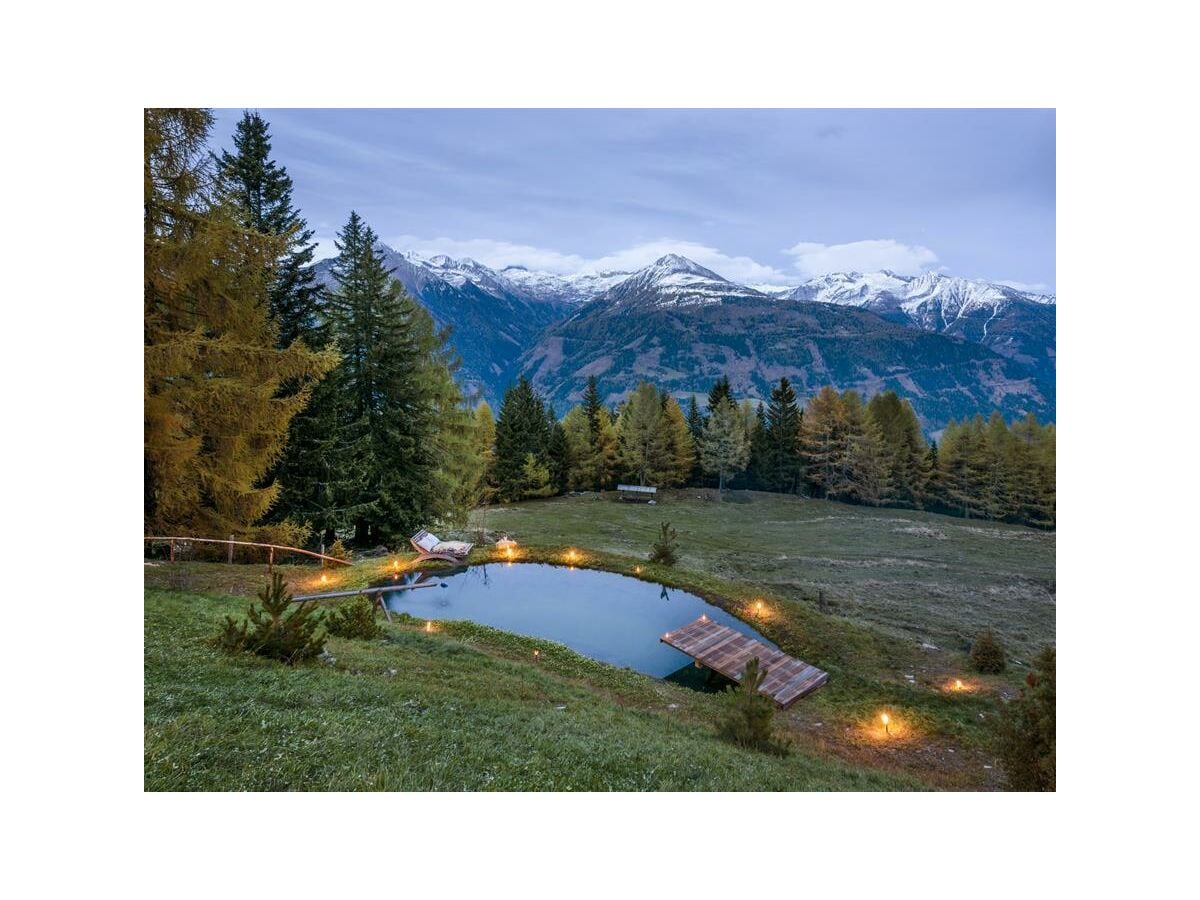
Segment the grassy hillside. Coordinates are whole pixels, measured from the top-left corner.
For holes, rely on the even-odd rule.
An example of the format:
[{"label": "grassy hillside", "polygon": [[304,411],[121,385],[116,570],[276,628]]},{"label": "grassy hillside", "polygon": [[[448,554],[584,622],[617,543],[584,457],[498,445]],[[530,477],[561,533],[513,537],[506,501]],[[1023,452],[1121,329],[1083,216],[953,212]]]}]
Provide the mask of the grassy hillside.
[{"label": "grassy hillside", "polygon": [[572,544],[621,555],[645,557],[662,521],[668,519],[679,532],[680,568],[760,589],[817,609],[819,592],[823,594],[826,613],[879,627],[901,639],[959,651],[984,628],[994,628],[1021,659],[1027,660],[1055,636],[1055,535],[1026,528],[907,510],[879,509],[755,492],[739,492],[718,503],[714,491],[670,491],[657,505],[613,502],[610,495],[561,498],[492,509],[485,516],[487,527],[536,544]]},{"label": "grassy hillside", "polygon": [[[692,590],[746,619],[785,650],[831,672],[830,684],[776,717],[796,749],[786,760],[738,750],[715,739],[722,698],[598,663],[558,646],[466,623],[444,623],[431,635],[412,622],[397,622],[378,643],[329,639],[335,661],[292,669],[257,659],[225,657],[206,643],[224,614],[240,614],[264,577],[263,566],[186,562],[146,568],[145,778],[148,789],[771,789],[996,788],[1001,776],[989,745],[989,725],[1000,696],[1013,694],[1023,673],[1019,664],[1004,677],[970,675],[961,643],[984,626],[994,627],[1023,659],[1054,638],[1054,535],[911,512],[875,510],[756,494],[718,505],[692,492],[669,496],[653,507],[576,496],[489,510],[486,527],[507,530],[521,542],[521,559],[561,561],[568,546],[581,553],[575,564],[632,573]],[[653,533],[664,518],[680,530],[681,564],[668,570],[644,562]],[[363,585],[389,569],[396,557],[362,562],[329,575],[326,589]],[[320,587],[317,569],[281,567],[297,591]],[[891,735],[884,733],[877,717],[885,709],[892,717]],[[955,678],[964,678],[967,691],[949,690]]]},{"label": "grassy hillside", "polygon": [[[253,658],[229,658],[205,644],[223,615],[241,612],[245,604],[225,596],[146,590],[145,787],[151,790],[796,790],[878,790],[919,788],[916,780],[802,752],[780,759],[736,749],[717,740],[706,718],[712,697],[590,661],[556,645],[512,637],[480,627],[452,625],[428,635],[414,622],[386,627],[386,638],[376,642],[330,639],[327,646],[337,662],[293,668]],[[531,663],[533,647],[542,648],[538,664]]]}]

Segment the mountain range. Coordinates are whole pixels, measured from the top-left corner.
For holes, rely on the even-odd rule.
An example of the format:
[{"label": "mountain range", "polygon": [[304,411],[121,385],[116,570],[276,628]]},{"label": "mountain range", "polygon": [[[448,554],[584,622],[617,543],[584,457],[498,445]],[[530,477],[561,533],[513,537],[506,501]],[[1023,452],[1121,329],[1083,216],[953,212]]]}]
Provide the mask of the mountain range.
[{"label": "mountain range", "polygon": [[[496,404],[509,383],[524,373],[560,413],[579,400],[589,375],[595,375],[607,403],[619,402],[645,377],[680,398],[705,393],[718,376],[729,376],[735,396],[764,400],[781,375],[790,378],[802,399],[826,384],[870,394],[891,388],[911,401],[926,430],[936,434],[950,419],[998,409],[1009,419],[1034,411],[1043,421],[1055,418],[1055,296],[934,273],[908,277],[890,272],[829,274],[789,288],[739,285],[685,257],[669,254],[637,272],[608,271],[561,275],[512,266],[496,270],[470,259],[418,255],[381,246],[385,263],[440,324],[453,326],[452,340],[463,361],[459,376],[466,389]],[[330,259],[316,264],[319,277],[329,285]]]}]

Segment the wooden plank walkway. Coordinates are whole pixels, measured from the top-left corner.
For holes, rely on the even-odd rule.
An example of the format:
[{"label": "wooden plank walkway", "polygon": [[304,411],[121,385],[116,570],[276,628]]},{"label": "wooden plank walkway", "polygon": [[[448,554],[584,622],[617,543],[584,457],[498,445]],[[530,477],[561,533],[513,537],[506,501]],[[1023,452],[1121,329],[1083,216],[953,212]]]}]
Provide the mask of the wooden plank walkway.
[{"label": "wooden plank walkway", "polygon": [[821,687],[828,681],[828,674],[805,662],[786,655],[780,651],[702,615],[694,621],[662,636],[659,640],[692,657],[695,661],[739,683],[746,663],[753,657],[759,657],[761,668],[767,669],[767,676],[760,689],[784,708]]}]

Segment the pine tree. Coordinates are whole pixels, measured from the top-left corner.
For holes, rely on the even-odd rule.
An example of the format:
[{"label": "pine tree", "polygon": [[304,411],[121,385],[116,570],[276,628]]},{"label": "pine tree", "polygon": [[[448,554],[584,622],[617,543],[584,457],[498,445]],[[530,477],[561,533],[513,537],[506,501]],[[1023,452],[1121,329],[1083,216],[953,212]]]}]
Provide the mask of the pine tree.
[{"label": "pine tree", "polygon": [[800,489],[803,472],[801,436],[803,414],[799,407],[795,393],[786,377],[782,377],[778,385],[772,390],[766,416],[764,480],[767,490],[794,493]]},{"label": "pine tree", "polygon": [[280,573],[274,573],[267,585],[258,594],[261,609],[252,604],[248,610],[247,619],[239,622],[227,616],[216,639],[216,645],[230,653],[249,652],[292,665],[316,657],[323,649],[325,633],[321,628],[322,620],[311,600],[294,605],[293,597]]},{"label": "pine tree", "polygon": [[717,403],[710,416],[705,428],[702,458],[704,469],[718,476],[718,492],[723,492],[727,478],[743,469],[747,462],[749,449],[747,436],[738,409],[730,398],[725,398]]},{"label": "pine tree", "polygon": [[890,500],[891,486],[884,458],[884,444],[879,428],[869,415],[856,391],[847,391],[842,394],[841,401],[847,430],[842,482],[839,492],[842,498],[872,505],[882,505]]},{"label": "pine tree", "polygon": [[[213,120],[208,110],[144,110],[144,432],[145,524],[149,531],[189,532],[201,536],[248,535],[276,501],[280,488],[268,475],[285,445],[291,420],[306,406],[314,385],[336,364],[336,356],[295,344],[280,349],[278,332],[268,313],[268,296],[286,241],[245,228],[220,191],[205,144]],[[294,386],[281,397],[282,385]]]},{"label": "pine tree", "polygon": [[465,524],[470,510],[478,501],[477,488],[485,476],[488,456],[477,447],[475,414],[465,404],[461,388],[454,376],[462,362],[450,345],[451,328],[438,329],[427,309],[412,303],[411,324],[422,364],[418,371],[418,395],[430,408],[430,431],[423,448],[434,458],[430,496],[422,517]]},{"label": "pine tree", "polygon": [[1027,674],[1025,686],[1017,699],[1008,703],[996,724],[999,756],[1002,761],[1009,789],[1019,791],[1054,791],[1056,782],[1056,651],[1049,646],[1040,652],[1034,663],[1034,670]]},{"label": "pine tree", "polygon": [[753,489],[770,490],[769,459],[769,438],[767,417],[764,405],[759,401],[755,411],[755,415],[749,437],[749,459],[746,472],[749,487]]},{"label": "pine tree", "polygon": [[667,463],[661,481],[668,486],[680,486],[686,484],[690,478],[696,462],[696,449],[689,427],[682,410],[675,398],[663,392],[662,397],[662,426],[666,440],[666,457]]},{"label": "pine tree", "polygon": [[564,493],[568,488],[572,463],[570,449],[565,429],[562,423],[556,420],[551,415],[550,436],[547,453],[550,484],[555,493]]},{"label": "pine tree", "polygon": [[924,504],[930,473],[927,457],[928,452],[916,414],[907,400],[903,400],[892,390],[873,396],[868,405],[868,412],[879,429],[883,442],[884,460],[893,493],[892,500],[898,505],[919,508]]},{"label": "pine tree", "polygon": [[633,392],[618,421],[618,437],[619,459],[622,467],[631,479],[636,479],[641,486],[652,482],[659,485],[669,474],[672,462],[667,455],[667,441],[663,422],[662,403],[657,390],[649,382],[642,381]]},{"label": "pine tree", "polygon": [[550,435],[545,405],[526,378],[523,376],[505,393],[496,425],[496,444],[495,475],[499,496],[508,501],[523,499],[526,495],[527,480],[525,470],[529,455],[535,457],[535,463],[545,467]]},{"label": "pine tree", "polygon": [[521,485],[519,491],[519,498],[542,498],[550,496],[556,491],[551,482],[551,478],[548,466],[533,453],[528,453],[521,468]]},{"label": "pine tree", "polygon": [[599,394],[596,376],[590,375],[588,379],[583,398],[583,409],[594,444],[596,436],[599,432],[601,417],[607,415]]},{"label": "pine tree", "polygon": [[944,430],[938,452],[938,483],[941,502],[951,511],[968,518],[984,516],[983,498],[987,463],[986,441],[982,419],[977,415],[971,422],[959,423],[952,420]]},{"label": "pine tree", "polygon": [[572,489],[601,491],[611,485],[617,464],[618,450],[618,438],[609,413],[601,401],[594,376],[588,380],[582,404],[569,411],[563,421],[571,462],[568,482]]},{"label": "pine tree", "polygon": [[700,449],[703,445],[704,429],[706,422],[705,417],[700,411],[696,397],[693,393],[689,399],[689,405],[687,417],[687,423],[694,449],[694,464],[688,481],[692,484],[701,484],[703,480],[703,473]]},{"label": "pine tree", "polygon": [[824,386],[820,392],[809,400],[802,423],[801,439],[807,477],[810,487],[818,496],[835,497],[843,491],[843,464],[846,448],[846,424],[842,400],[831,386]]},{"label": "pine tree", "polygon": [[710,389],[707,403],[708,413],[710,417],[718,405],[725,400],[733,401],[730,383],[727,376],[723,375],[716,380]]},{"label": "pine tree", "polygon": [[982,502],[984,513],[989,519],[1000,520],[1010,517],[1012,509],[1009,495],[1011,474],[1009,468],[1012,459],[1009,430],[1001,414],[997,411],[993,411],[985,431],[985,450],[986,458]]},{"label": "pine tree", "polygon": [[263,234],[281,237],[283,244],[268,293],[271,316],[277,324],[279,347],[289,347],[296,339],[303,339],[310,348],[324,347],[328,341],[319,317],[320,290],[312,266],[315,247],[312,231],[293,204],[293,182],[285,169],[270,158],[271,146],[268,124],[258,114],[246,111],[237,125],[233,139],[235,152],[223,151],[218,161],[223,185],[236,208],[243,227]]}]

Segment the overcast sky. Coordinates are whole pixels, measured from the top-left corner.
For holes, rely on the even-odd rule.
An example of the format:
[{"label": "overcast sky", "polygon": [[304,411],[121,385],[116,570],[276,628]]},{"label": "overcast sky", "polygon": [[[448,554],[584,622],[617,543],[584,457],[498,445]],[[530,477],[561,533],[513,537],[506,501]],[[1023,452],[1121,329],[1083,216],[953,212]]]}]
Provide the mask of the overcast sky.
[{"label": "overcast sky", "polygon": [[[273,153],[294,178],[296,202],[322,242],[321,255],[332,253],[332,238],[353,208],[395,249],[473,257],[493,267],[516,264],[563,273],[584,269],[637,268],[668,252],[680,252],[736,281],[790,285],[829,271],[892,269],[904,274],[932,270],[1052,291],[1055,284],[1055,118],[1053,110],[262,110],[273,136]],[[219,109],[213,141],[225,148],[241,111]]]}]

